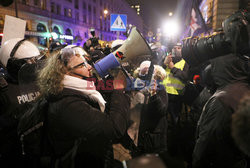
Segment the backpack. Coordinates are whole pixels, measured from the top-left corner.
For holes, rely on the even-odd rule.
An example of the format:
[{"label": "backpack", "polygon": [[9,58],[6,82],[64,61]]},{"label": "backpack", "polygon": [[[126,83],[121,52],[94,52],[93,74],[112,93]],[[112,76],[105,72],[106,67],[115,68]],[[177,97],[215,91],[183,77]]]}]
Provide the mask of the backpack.
[{"label": "backpack", "polygon": [[47,118],[48,105],[49,105],[48,101],[45,99],[40,98],[34,103],[32,107],[28,109],[21,118],[19,122],[17,131],[20,138],[22,149],[22,154],[25,155],[40,156],[48,154],[51,151],[46,151],[46,149],[50,149],[45,147],[45,145],[48,145],[48,140],[47,140],[45,135]]},{"label": "backpack", "polygon": [[[20,138],[22,149],[22,155],[24,155],[32,167],[52,167],[59,168],[68,167],[75,168],[75,162],[74,160],[79,146],[83,139],[81,138],[76,139],[74,144],[70,150],[66,152],[64,156],[56,156],[53,146],[51,142],[48,137],[47,130],[48,116],[48,112],[49,102],[44,98],[40,98],[34,103],[32,107],[27,110],[21,118],[19,122],[17,130],[18,130],[18,135]],[[68,96],[75,96],[73,95],[65,95]]]}]

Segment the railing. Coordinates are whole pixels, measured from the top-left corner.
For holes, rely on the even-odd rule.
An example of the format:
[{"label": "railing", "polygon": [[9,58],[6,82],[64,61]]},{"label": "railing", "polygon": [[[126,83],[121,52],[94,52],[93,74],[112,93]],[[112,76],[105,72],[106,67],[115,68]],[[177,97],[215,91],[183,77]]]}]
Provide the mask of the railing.
[{"label": "railing", "polygon": [[23,11],[38,15],[42,16],[49,17],[49,13],[51,13],[47,10],[44,10],[38,7],[30,6],[31,5],[26,5],[19,3],[18,5],[18,9],[19,11]]},{"label": "railing", "polygon": [[27,5],[19,3],[18,6],[18,10],[21,11],[27,12],[33,14],[46,17],[53,19],[55,19],[66,22],[77,24],[81,26],[85,25],[79,21],[76,22],[75,18],[66,17],[62,15],[59,15],[55,13],[53,13],[46,9],[44,10],[38,7]]}]

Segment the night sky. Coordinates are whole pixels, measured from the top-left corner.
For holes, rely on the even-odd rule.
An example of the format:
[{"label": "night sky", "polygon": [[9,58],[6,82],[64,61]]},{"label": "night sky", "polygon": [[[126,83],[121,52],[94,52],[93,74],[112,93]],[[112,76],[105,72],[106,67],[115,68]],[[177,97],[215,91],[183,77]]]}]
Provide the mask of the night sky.
[{"label": "night sky", "polygon": [[135,2],[139,2],[141,4],[142,16],[147,29],[155,31],[159,27],[161,27],[163,21],[167,19],[168,15],[169,12],[173,12],[174,14],[178,0],[126,0],[131,3]]}]

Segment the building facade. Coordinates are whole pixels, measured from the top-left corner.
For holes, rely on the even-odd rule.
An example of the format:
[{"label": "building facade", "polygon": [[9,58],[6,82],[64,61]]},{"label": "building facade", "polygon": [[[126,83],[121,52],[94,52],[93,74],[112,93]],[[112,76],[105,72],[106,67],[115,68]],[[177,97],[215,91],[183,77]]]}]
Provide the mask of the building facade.
[{"label": "building facade", "polygon": [[[143,31],[143,22],[141,18],[129,5],[125,0],[17,0],[17,9],[18,17],[27,21],[26,32],[26,37],[47,47],[52,40],[57,40],[63,43],[82,45],[87,39],[91,37],[90,29],[95,29],[96,35],[101,40],[108,41],[115,40],[117,36],[116,32],[110,31],[110,13],[127,14],[127,25],[134,25],[141,31]],[[8,7],[4,7],[0,6],[0,33],[3,32],[4,21],[5,15],[16,16],[15,7],[14,3]],[[126,37],[122,33],[118,38],[125,39]],[[105,9],[109,13],[104,13]]]},{"label": "building facade", "polygon": [[207,24],[208,28],[212,29],[214,31],[219,30],[217,29],[222,28],[222,22],[229,16],[238,10],[239,10],[240,0],[203,0],[201,3],[200,8],[204,19]]}]

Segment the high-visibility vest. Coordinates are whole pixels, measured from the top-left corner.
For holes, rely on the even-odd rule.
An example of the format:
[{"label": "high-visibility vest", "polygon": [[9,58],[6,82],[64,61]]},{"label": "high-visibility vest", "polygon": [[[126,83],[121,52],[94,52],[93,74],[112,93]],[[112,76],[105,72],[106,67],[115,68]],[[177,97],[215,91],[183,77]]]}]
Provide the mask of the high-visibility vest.
[{"label": "high-visibility vest", "polygon": [[[171,74],[171,69],[167,68],[166,69],[166,77],[163,81],[163,85],[165,86],[166,90],[166,92],[170,94],[177,95],[181,94],[185,86],[185,84],[179,79],[173,76],[172,72]],[[173,65],[177,68],[183,70],[185,63],[184,59],[182,59],[182,60],[178,62],[175,64]]]}]

